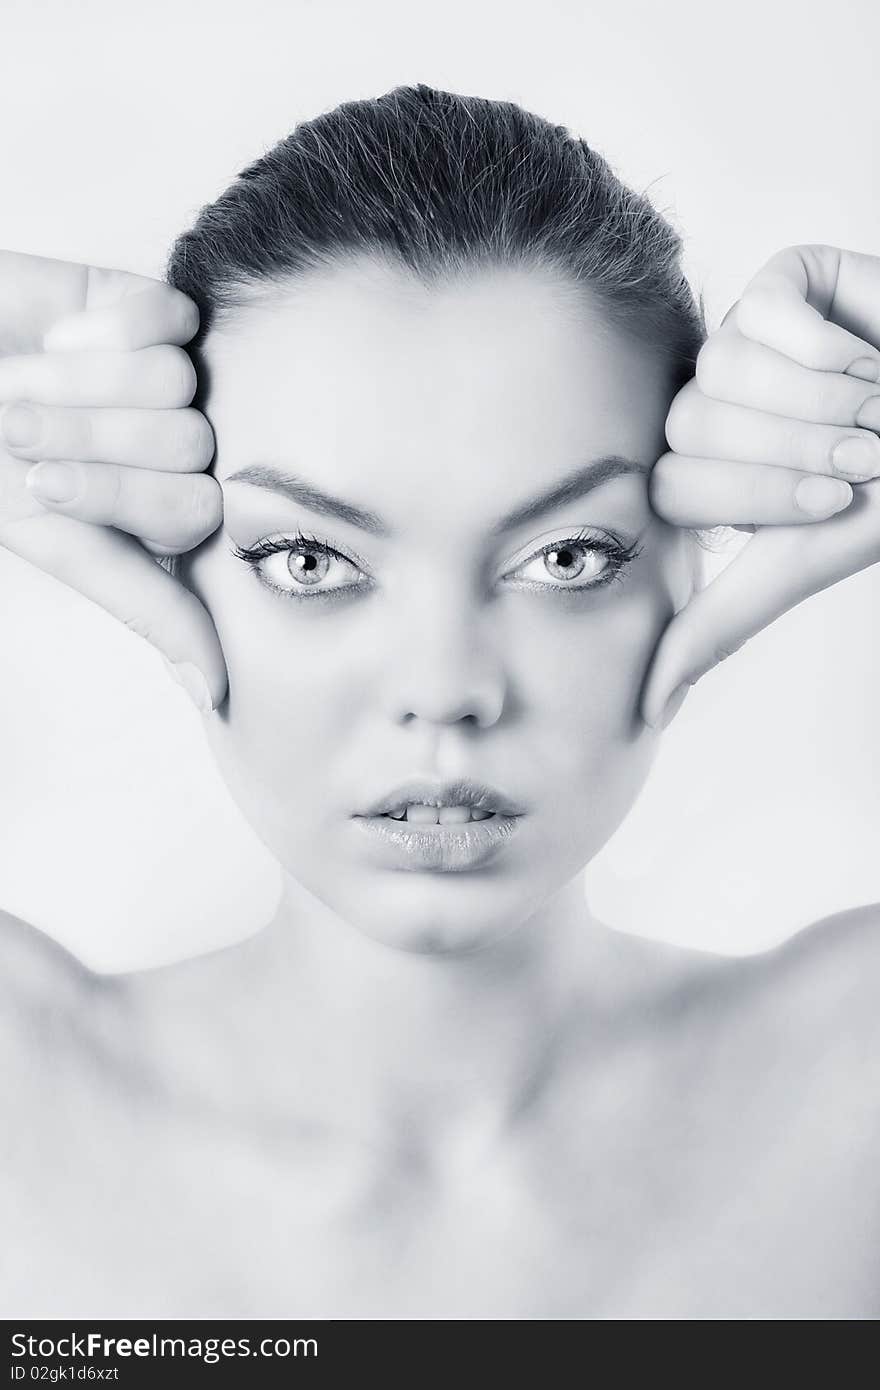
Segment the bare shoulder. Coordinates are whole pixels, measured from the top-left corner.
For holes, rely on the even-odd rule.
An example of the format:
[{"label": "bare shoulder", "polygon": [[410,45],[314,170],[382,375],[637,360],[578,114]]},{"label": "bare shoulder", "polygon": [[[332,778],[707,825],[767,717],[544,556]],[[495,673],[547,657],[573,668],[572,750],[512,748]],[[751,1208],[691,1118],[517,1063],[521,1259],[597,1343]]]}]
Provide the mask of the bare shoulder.
[{"label": "bare shoulder", "polygon": [[69,996],[85,988],[92,973],[69,951],[45,932],[8,912],[0,909],[0,997],[3,1013],[39,1006],[49,996]]},{"label": "bare shoulder", "polygon": [[765,988],[778,994],[792,1011],[803,1010],[815,1021],[826,1019],[844,1029],[873,1029],[880,1038],[880,903],[871,903],[840,911],[810,924],[776,948],[753,959],[757,966],[755,974]]},{"label": "bare shoulder", "polygon": [[720,1030],[735,1033],[742,1057],[777,1067],[781,1077],[788,1068],[801,1085],[809,1079],[846,1104],[850,1102],[862,1110],[871,1096],[876,1097],[873,1107],[880,1124],[880,904],[872,903],[834,913],[811,924],[768,952],[725,962],[725,969],[714,972],[711,999]]},{"label": "bare shoulder", "polygon": [[17,1062],[33,1074],[62,1055],[72,1057],[88,1039],[88,1020],[101,1012],[99,1005],[107,990],[106,978],[94,973],[73,954],[42,930],[6,911],[0,910],[0,1078],[21,1075]]},{"label": "bare shoulder", "polygon": [[836,912],[809,924],[770,950],[738,957],[650,942],[650,969],[643,972],[650,991],[641,1012],[650,1031],[662,1022],[675,1047],[683,1043],[687,1056],[701,1056],[706,1071],[717,1068],[716,1081],[728,1076],[737,1084],[763,1077],[784,1084],[820,1088],[825,1096],[865,1107],[872,1095],[880,1137],[880,902]]}]

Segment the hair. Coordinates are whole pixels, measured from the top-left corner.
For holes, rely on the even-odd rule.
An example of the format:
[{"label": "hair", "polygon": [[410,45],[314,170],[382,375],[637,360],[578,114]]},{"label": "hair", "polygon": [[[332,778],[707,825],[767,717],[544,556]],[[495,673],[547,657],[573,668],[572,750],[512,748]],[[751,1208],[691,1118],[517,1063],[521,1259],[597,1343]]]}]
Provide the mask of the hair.
[{"label": "hair", "polygon": [[172,245],[165,278],[198,304],[200,332],[188,347],[199,365],[201,344],[210,328],[262,293],[310,271],[331,268],[364,253],[387,259],[429,284],[484,264],[541,266],[590,291],[611,322],[657,346],[670,363],[670,395],[694,374],[697,354],[707,334],[702,297],[698,305],[681,267],[681,237],[647,198],[624,185],[601,155],[567,130],[510,102],[458,95],[422,85],[398,87],[375,99],[350,101],[299,125],[240,175]]}]

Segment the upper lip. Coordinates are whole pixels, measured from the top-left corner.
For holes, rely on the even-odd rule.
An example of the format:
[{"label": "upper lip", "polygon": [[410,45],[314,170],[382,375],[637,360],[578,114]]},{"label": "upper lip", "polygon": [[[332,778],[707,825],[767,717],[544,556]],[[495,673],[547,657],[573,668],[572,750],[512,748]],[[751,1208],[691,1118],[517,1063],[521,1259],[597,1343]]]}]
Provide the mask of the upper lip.
[{"label": "upper lip", "polygon": [[398,810],[411,803],[420,803],[434,807],[465,806],[490,812],[512,815],[524,815],[524,808],[495,787],[469,779],[462,779],[444,782],[422,778],[402,783],[385,794],[360,814],[374,816]]}]

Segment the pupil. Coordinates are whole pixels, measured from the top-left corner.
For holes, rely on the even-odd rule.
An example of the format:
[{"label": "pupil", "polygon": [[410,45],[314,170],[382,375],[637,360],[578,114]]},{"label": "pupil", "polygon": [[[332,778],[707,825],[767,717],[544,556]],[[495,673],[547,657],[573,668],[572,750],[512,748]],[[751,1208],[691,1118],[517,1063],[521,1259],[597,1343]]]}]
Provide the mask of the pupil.
[{"label": "pupil", "polygon": [[573,556],[569,549],[564,548],[554,552],[555,563],[563,567],[570,566],[573,562]]},{"label": "pupil", "polygon": [[329,562],[326,556],[319,552],[291,551],[288,557],[288,566],[293,576],[299,579],[299,583],[315,584],[325,576],[329,567]]}]

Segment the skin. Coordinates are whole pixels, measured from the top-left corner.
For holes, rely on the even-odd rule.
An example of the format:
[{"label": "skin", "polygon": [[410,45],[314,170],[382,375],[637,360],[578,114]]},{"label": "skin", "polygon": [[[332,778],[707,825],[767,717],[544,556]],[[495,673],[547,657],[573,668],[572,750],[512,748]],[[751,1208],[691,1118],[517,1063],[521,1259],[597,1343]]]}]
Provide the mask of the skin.
[{"label": "skin", "polygon": [[[48,1079],[12,1152],[9,1249],[30,1250],[31,1272],[2,1288],[9,1312],[159,1316],[564,1317],[875,1316],[876,1112],[864,1099],[876,1093],[876,914],[869,908],[767,957],[731,962],[619,935],[591,917],[581,871],[620,824],[646,779],[660,738],[637,717],[640,689],[659,636],[693,592],[693,540],[650,510],[645,472],[617,478],[500,541],[489,539],[497,517],[588,458],[614,453],[650,464],[661,450],[670,389],[660,354],[614,329],[582,293],[537,272],[482,273],[429,291],[374,263],[351,265],[243,308],[206,345],[225,525],[188,557],[183,578],[211,615],[226,659],[230,699],[205,725],[231,794],[287,872],[286,892],[272,925],[233,949],[151,972],[101,980],[19,927],[4,933],[4,980],[16,980],[6,1052],[10,1106]],[[390,870],[363,849],[350,815],[406,775],[430,773],[488,778],[527,806],[516,840],[485,871],[451,874]],[[341,600],[295,600],[268,591],[231,549],[300,526],[366,563],[376,588]],[[620,582],[578,596],[529,591],[506,576],[580,525],[642,547]],[[394,538],[368,536],[230,476],[254,462],[291,470],[388,518]],[[48,986],[58,1022],[29,1052],[26,1027]],[[80,1273],[83,1240],[97,1247],[91,1275]]]},{"label": "skin", "polygon": [[[220,441],[214,471],[224,490],[224,528],[189,557],[183,577],[212,615],[229,671],[229,701],[221,716],[207,721],[211,746],[235,798],[282,866],[333,912],[373,938],[411,951],[454,952],[491,946],[526,921],[594,855],[621,821],[645,779],[658,739],[638,718],[638,694],[659,633],[692,591],[692,538],[651,514],[646,473],[660,445],[670,386],[660,354],[613,331],[573,292],[534,272],[487,272],[433,293],[378,265],[358,265],[241,313],[207,345],[211,416]],[[382,870],[350,817],[407,776],[472,776],[498,786],[528,808],[513,851],[478,873],[430,875]],[[266,590],[230,550],[299,528],[362,560],[374,582],[370,593],[327,599],[288,597]],[[616,583],[570,595],[534,554],[582,527],[642,550]],[[358,501],[386,520],[394,537],[379,538],[230,477],[251,463],[296,472],[334,496]],[[493,540],[496,520],[584,463],[617,454],[642,466]],[[351,583],[359,573],[337,561],[322,586]],[[599,577],[608,560],[589,550],[580,583]],[[271,568],[293,590],[283,556]],[[640,380],[640,405],[629,406],[632,379]],[[523,567],[539,591],[525,589]]]}]

